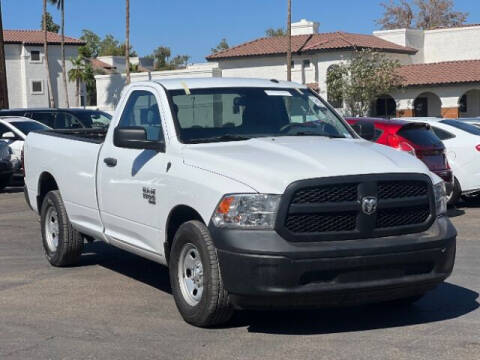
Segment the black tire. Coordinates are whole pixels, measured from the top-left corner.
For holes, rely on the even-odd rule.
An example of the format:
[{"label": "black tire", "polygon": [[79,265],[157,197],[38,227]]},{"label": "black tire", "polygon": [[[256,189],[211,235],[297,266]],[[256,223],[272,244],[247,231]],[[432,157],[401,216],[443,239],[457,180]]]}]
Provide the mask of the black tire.
[{"label": "black tire", "polygon": [[453,206],[457,203],[461,196],[461,192],[462,192],[460,185],[457,179],[458,178],[454,178],[454,184],[453,188],[452,193],[448,201],[448,206]]},{"label": "black tire", "polygon": [[[84,241],[82,235],[73,228],[68,218],[59,190],[50,191],[45,197],[41,207],[41,228],[44,251],[47,258],[51,265],[59,267],[72,265],[76,263],[83,249]],[[52,250],[48,243],[46,231],[47,227],[47,215],[52,207],[56,211],[58,222],[58,233],[56,236],[58,243],[55,250]]]},{"label": "black tire", "polygon": [[[225,323],[230,320],[233,314],[233,310],[230,304],[228,294],[223,285],[216,249],[206,226],[199,221],[190,221],[181,225],[175,235],[170,255],[169,268],[169,272],[172,291],[177,307],[184,320],[192,325],[200,327],[209,327]],[[198,251],[203,267],[203,291],[200,299],[196,305],[191,305],[187,300],[181,289],[180,281],[179,266],[181,254],[184,247],[194,245]]]}]

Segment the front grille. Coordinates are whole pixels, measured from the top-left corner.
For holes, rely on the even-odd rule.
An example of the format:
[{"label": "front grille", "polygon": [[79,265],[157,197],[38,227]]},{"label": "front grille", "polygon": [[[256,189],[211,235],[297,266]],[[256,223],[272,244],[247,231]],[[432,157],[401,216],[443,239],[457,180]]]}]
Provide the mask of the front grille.
[{"label": "front grille", "polygon": [[415,224],[420,224],[426,221],[430,215],[430,211],[429,207],[425,206],[418,207],[411,207],[401,208],[385,209],[379,210],[377,215],[376,226],[378,228],[385,228]]},{"label": "front grille", "polygon": [[[418,232],[426,230],[431,224],[434,217],[431,211],[434,207],[431,181],[428,176],[419,174],[380,174],[329,178],[325,179],[314,179],[296,182],[290,185],[284,194],[277,218],[276,230],[289,241],[310,241],[354,239],[385,236]],[[377,209],[371,213],[362,207],[362,198],[377,198]]]},{"label": "front grille", "polygon": [[305,189],[300,190],[295,193],[292,203],[298,204],[309,203],[337,202],[348,201],[355,201],[357,198],[357,184],[341,184],[333,185],[321,186]]},{"label": "front grille", "polygon": [[410,197],[414,197],[427,195],[428,189],[426,182],[416,181],[388,181],[386,182],[380,182],[378,185],[378,197],[381,199],[390,199]]},{"label": "front grille", "polygon": [[345,231],[350,231],[355,229],[356,223],[356,214],[321,215],[292,215],[287,218],[287,227],[290,231],[298,233],[313,232],[322,232]]}]

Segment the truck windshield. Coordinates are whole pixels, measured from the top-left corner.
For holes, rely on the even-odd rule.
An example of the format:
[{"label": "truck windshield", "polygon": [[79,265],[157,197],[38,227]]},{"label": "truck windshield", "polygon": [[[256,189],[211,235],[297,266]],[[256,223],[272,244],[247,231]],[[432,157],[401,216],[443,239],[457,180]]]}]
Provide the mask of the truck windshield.
[{"label": "truck windshield", "polygon": [[302,136],[319,136],[333,138],[353,138],[352,134],[341,118],[331,111],[323,100],[307,89],[239,88],[209,88],[207,89],[175,90],[169,92],[173,103],[172,108],[176,119],[180,140],[185,143],[193,143],[246,140],[257,137]]}]

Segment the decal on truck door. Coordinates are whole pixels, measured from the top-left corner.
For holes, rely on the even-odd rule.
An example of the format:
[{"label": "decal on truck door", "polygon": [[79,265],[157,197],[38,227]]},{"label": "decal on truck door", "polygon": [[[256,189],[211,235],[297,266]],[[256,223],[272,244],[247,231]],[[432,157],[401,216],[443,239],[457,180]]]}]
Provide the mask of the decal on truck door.
[{"label": "decal on truck door", "polygon": [[143,187],[143,198],[147,200],[149,204],[156,204],[156,189],[148,188],[147,187]]}]

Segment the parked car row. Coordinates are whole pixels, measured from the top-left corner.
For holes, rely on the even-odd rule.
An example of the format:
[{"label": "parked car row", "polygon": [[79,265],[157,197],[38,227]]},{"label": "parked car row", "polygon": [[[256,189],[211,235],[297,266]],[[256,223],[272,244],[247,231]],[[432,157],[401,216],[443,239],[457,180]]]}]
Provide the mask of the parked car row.
[{"label": "parked car row", "polygon": [[71,109],[29,108],[27,109],[20,109],[0,110],[0,116],[17,116],[24,117],[35,120],[53,129],[71,129],[94,128],[107,128],[112,117],[110,114],[97,110],[79,109],[69,108]]},{"label": "parked car row", "polygon": [[453,205],[462,197],[466,202],[476,198],[480,193],[480,128],[462,119],[421,118],[382,119],[378,118],[348,118],[347,120],[350,124],[369,123],[375,127],[375,132],[370,140],[410,153],[416,156],[426,164],[430,170],[438,175],[446,182],[449,193],[449,204]]},{"label": "parked car row", "polygon": [[[12,109],[10,110],[0,110],[0,141],[3,149],[6,146],[10,148],[9,152],[8,161],[6,156],[1,158],[2,164],[0,167],[0,189],[3,189],[14,178],[23,177],[23,170],[21,164],[21,156],[24,142],[28,134],[32,131],[41,131],[51,129],[67,130],[96,128],[102,130],[107,129],[111,119],[111,115],[101,111],[96,110],[74,109]],[[11,166],[6,163],[11,163]]]}]

